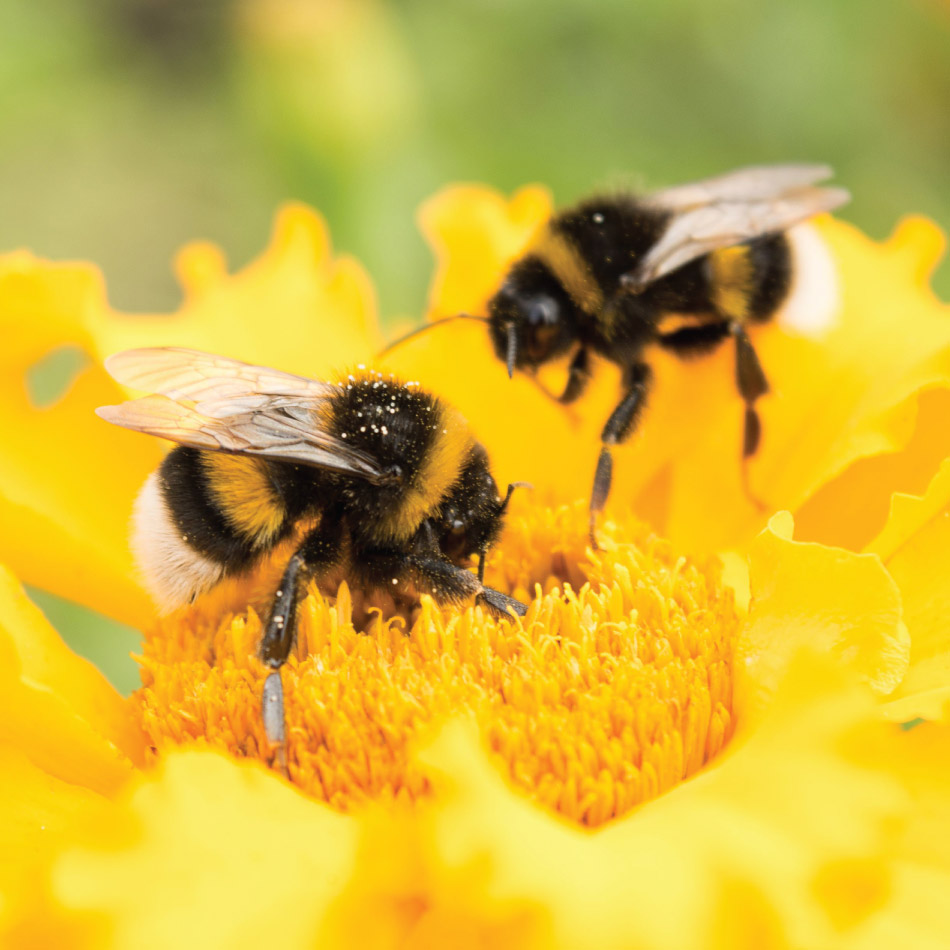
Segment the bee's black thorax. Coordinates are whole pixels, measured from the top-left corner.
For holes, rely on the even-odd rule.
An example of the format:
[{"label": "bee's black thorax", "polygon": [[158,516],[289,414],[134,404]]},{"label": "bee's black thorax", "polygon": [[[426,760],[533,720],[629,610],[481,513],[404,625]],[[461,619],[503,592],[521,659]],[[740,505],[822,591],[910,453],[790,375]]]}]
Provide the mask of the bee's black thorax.
[{"label": "bee's black thorax", "polygon": [[638,261],[660,236],[668,218],[667,213],[652,210],[630,197],[591,199],[556,216],[549,226],[550,230],[565,237],[586,265],[606,301],[619,291],[621,277],[632,270]]},{"label": "bee's black thorax", "polygon": [[375,528],[400,502],[408,486],[416,482],[435,438],[437,418],[440,414],[434,399],[414,386],[408,386],[388,378],[370,379],[352,376],[341,384],[331,403],[327,421],[328,432],[352,445],[365,451],[392,475],[388,484],[377,485],[358,479],[339,477],[333,478],[334,485],[348,508],[363,515],[353,529],[360,535],[371,534]]}]

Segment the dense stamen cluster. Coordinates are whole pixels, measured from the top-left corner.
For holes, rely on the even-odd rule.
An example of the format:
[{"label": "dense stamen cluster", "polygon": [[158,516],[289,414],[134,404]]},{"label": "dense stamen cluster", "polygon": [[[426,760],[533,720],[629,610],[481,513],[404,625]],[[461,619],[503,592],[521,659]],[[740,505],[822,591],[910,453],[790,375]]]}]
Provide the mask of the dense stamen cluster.
[{"label": "dense stamen cluster", "polygon": [[[489,581],[525,601],[537,585],[543,593],[521,622],[495,620],[482,608],[441,609],[427,598],[410,619],[366,610],[344,583],[333,598],[312,590],[300,609],[298,647],[283,671],[287,724],[287,766],[291,780],[315,797],[345,811],[365,799],[413,799],[428,792],[425,768],[410,757],[410,747],[435,722],[459,713],[475,716],[485,741],[515,784],[541,803],[587,825],[597,825],[672,787],[717,754],[731,733],[732,661],[738,623],[731,592],[720,585],[717,563],[701,564],[674,555],[668,544],[634,523],[605,524],[606,550],[593,556],[586,550],[587,514],[580,505],[552,509],[524,504],[514,514],[489,566]],[[135,696],[142,724],[156,750],[170,743],[204,741],[237,754],[270,759],[260,721],[260,697],[265,671],[254,655],[262,624],[253,609],[236,616],[222,613],[220,601],[209,599],[159,624],[147,638],[142,665],[144,686]]]}]

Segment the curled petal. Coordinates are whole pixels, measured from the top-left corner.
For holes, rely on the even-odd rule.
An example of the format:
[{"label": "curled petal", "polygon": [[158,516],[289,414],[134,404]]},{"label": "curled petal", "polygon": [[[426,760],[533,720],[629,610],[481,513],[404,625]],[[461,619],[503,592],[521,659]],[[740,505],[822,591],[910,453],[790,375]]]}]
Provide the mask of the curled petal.
[{"label": "curled petal", "polygon": [[419,226],[436,255],[436,269],[429,297],[430,313],[436,317],[465,312],[483,316],[487,301],[497,288],[500,274],[525,249],[533,235],[548,219],[553,211],[550,193],[538,186],[528,186],[519,190],[508,202],[496,191],[484,186],[468,185],[445,188],[423,204],[419,212]]},{"label": "curled petal", "polygon": [[130,776],[133,763],[142,762],[143,738],[131,714],[129,703],[121,697],[92,664],[73,653],[27,597],[12,575],[0,566],[0,739],[19,749],[53,777],[106,794],[113,791]]},{"label": "curled petal", "polygon": [[900,722],[916,718],[945,718],[950,712],[950,630],[946,624],[950,611],[950,589],[947,579],[950,574],[950,461],[945,461],[921,497],[897,494],[892,497],[890,517],[882,532],[869,545],[867,549],[880,557],[900,589],[905,620],[911,635],[910,667],[899,687],[892,693],[885,707],[885,713]]},{"label": "curled petal", "polygon": [[235,274],[229,274],[221,250],[204,243],[189,245],[177,256],[176,269],[186,297],[176,313],[148,315],[121,313],[104,307],[89,313],[89,332],[99,360],[125,349],[143,346],[175,345],[203,350],[307,376],[324,377],[356,361],[365,361],[382,346],[376,323],[375,295],[367,275],[353,258],[332,255],[325,223],[318,215],[303,205],[289,204],[278,213],[269,245],[259,257]]},{"label": "curled petal", "polygon": [[911,642],[902,618],[900,591],[877,556],[792,540],[793,522],[787,512],[772,517],[769,526],[752,545],[750,575],[752,602],[749,616],[737,646],[735,702],[740,723],[755,722],[786,674],[790,661],[802,647],[828,654],[868,683],[877,694],[887,695],[895,689],[907,670]]},{"label": "curled petal", "polygon": [[[86,314],[103,305],[104,294],[98,273],[93,268],[76,265],[50,265],[22,252],[0,259],[0,334],[5,340],[0,357],[0,427],[3,433],[3,463],[0,467],[0,556],[25,581],[114,616],[128,623],[138,623],[150,610],[146,596],[135,580],[127,539],[130,504],[148,470],[156,464],[162,453],[158,444],[145,439],[130,439],[92,415],[95,406],[121,399],[121,392],[100,367],[87,364],[92,345],[83,323]],[[63,345],[76,346],[88,359],[59,401],[40,408],[28,394],[27,373],[36,362]]]}]

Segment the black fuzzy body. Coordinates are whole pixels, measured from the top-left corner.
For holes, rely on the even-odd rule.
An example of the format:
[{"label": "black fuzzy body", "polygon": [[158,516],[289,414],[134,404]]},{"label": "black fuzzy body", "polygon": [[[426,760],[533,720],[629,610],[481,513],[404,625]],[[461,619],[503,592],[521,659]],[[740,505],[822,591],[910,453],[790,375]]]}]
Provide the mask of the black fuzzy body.
[{"label": "black fuzzy body", "polygon": [[[742,314],[724,314],[717,308],[717,288],[712,254],[691,261],[635,294],[624,287],[623,276],[631,273],[647,251],[660,239],[670,219],[670,213],[631,196],[592,198],[553,217],[535,248],[512,265],[501,288],[488,303],[491,334],[498,358],[507,359],[509,325],[514,324],[518,337],[516,366],[530,369],[579,345],[589,349],[625,367],[638,362],[646,345],[660,341],[662,321],[669,315],[685,315],[698,325],[730,318],[753,323],[769,320],[787,296],[791,282],[791,251],[785,234],[770,234],[740,245],[748,261],[750,275]],[[566,275],[568,269],[582,274],[592,293],[579,294]],[[548,250],[555,242],[561,253],[556,257]],[[682,347],[682,355],[692,355],[692,347]]]}]

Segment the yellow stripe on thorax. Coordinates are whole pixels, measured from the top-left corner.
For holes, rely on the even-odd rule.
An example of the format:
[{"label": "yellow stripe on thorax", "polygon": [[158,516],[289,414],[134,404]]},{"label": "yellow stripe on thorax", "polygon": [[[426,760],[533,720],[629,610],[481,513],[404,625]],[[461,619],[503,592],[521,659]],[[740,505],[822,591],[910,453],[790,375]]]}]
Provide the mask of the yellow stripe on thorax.
[{"label": "yellow stripe on thorax", "polygon": [[236,531],[260,545],[268,544],[279,531],[285,519],[286,511],[270,480],[264,462],[250,457],[209,452],[202,454],[202,462],[209,487],[223,515]]},{"label": "yellow stripe on thorax", "polygon": [[416,531],[424,518],[438,505],[457,478],[474,444],[474,439],[466,422],[458,411],[437,403],[433,417],[434,433],[424,461],[402,500],[384,518],[380,526],[382,534],[396,541],[408,540]]},{"label": "yellow stripe on thorax", "polygon": [[545,226],[537,236],[531,250],[538,258],[544,262],[561,282],[578,307],[590,314],[597,314],[603,306],[603,293],[592,274],[589,267],[575,246],[563,235]]},{"label": "yellow stripe on thorax", "polygon": [[743,320],[747,317],[753,288],[754,270],[748,247],[740,245],[712,251],[709,256],[711,272],[711,297],[718,313],[730,319]]}]

